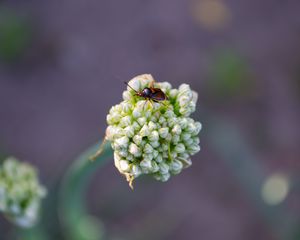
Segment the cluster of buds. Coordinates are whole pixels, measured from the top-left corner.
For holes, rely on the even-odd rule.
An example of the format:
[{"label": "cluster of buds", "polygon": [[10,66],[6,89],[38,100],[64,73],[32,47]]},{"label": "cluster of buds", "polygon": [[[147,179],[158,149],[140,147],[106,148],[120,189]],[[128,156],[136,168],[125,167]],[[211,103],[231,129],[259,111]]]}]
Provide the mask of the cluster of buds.
[{"label": "cluster of buds", "polygon": [[14,158],[10,157],[5,160],[0,167],[0,212],[3,212],[6,217],[13,222],[19,226],[24,227],[30,227],[35,224],[37,219],[40,206],[41,200],[46,194],[46,189],[39,183],[36,169],[30,165],[26,163],[22,163],[18,161]]},{"label": "cluster of buds", "polygon": [[163,101],[153,101],[141,97],[135,94],[150,86],[154,81],[151,75],[145,74],[136,77],[129,81],[127,90],[123,92],[123,101],[119,104],[112,107],[107,116],[106,140],[109,140],[114,151],[114,159],[115,165],[120,172],[125,175],[131,187],[134,179],[143,174],[148,174],[161,181],[166,181],[173,175],[180,173],[183,168],[188,167],[192,164],[190,157],[200,150],[198,135],[201,129],[201,123],[194,120],[189,115],[195,111],[197,98],[197,93],[191,90],[188,84],[183,84],[177,89],[172,88],[171,84],[167,82],[155,82],[154,87],[160,89],[167,96],[167,100]]}]

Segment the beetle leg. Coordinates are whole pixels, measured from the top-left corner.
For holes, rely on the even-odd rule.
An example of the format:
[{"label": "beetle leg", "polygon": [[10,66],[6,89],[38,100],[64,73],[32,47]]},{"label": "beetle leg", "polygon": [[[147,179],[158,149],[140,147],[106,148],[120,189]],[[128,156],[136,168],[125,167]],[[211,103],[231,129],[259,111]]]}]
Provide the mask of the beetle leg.
[{"label": "beetle leg", "polygon": [[162,101],[161,103],[165,106],[167,107],[168,105],[164,102]]},{"label": "beetle leg", "polygon": [[161,101],[159,101],[152,99],[154,102],[163,104],[163,105],[167,107],[168,106],[165,102]]},{"label": "beetle leg", "polygon": [[145,105],[148,101],[148,99],[145,99],[145,102],[143,106],[143,111],[145,106]]},{"label": "beetle leg", "polygon": [[[152,106],[152,109],[154,107],[152,102],[150,98],[149,101]],[[152,98],[152,100],[153,100],[153,99]]]}]

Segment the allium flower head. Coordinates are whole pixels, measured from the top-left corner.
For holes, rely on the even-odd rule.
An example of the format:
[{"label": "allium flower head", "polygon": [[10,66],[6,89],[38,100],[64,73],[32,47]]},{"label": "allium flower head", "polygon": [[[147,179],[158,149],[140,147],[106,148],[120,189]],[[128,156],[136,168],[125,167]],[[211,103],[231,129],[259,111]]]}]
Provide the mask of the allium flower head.
[{"label": "allium flower head", "polygon": [[134,89],[128,88],[123,93],[123,101],[111,108],[107,117],[108,126],[106,130],[106,139],[109,140],[114,151],[114,159],[115,165],[120,172],[125,175],[131,187],[134,179],[143,174],[148,174],[161,181],[166,181],[173,175],[180,173],[183,168],[188,167],[192,164],[190,157],[200,150],[198,135],[201,129],[201,123],[193,120],[190,116],[195,110],[197,98],[197,93],[191,90],[189,85],[185,84],[180,85],[178,89],[172,88],[171,84],[167,82],[155,82],[154,87],[159,88],[166,94],[168,100],[161,102],[156,102],[150,101],[136,95],[135,90],[138,92],[149,86],[154,80],[150,74],[144,74],[134,78],[127,83]]},{"label": "allium flower head", "polygon": [[18,161],[14,158],[10,157],[5,160],[0,167],[0,212],[3,212],[5,216],[16,224],[22,227],[30,227],[34,225],[38,217],[38,213],[40,205],[41,200],[46,194],[46,189],[40,185],[37,176],[37,170],[30,165],[26,163],[22,163]]}]

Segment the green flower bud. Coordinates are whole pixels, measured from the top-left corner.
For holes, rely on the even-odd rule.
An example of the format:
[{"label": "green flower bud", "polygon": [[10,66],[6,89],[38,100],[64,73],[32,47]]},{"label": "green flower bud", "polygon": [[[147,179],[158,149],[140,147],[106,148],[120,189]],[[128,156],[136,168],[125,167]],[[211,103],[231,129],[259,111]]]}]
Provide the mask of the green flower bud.
[{"label": "green flower bud", "polygon": [[128,147],[129,139],[127,136],[125,136],[115,139],[114,144],[116,149],[117,148],[119,149],[126,148]]},{"label": "green flower bud", "polygon": [[138,146],[142,144],[142,136],[139,135],[135,135],[132,139],[134,143],[138,144],[136,145]]},{"label": "green flower bud", "polygon": [[142,171],[140,167],[136,165],[134,165],[133,164],[131,173],[134,178],[136,178],[142,174]]},{"label": "green flower bud", "polygon": [[168,136],[169,130],[168,128],[160,128],[159,130],[159,134],[161,138],[166,138]]},{"label": "green flower bud", "polygon": [[156,131],[152,131],[148,137],[148,139],[152,142],[158,141],[159,139],[159,133]]},{"label": "green flower bud", "polygon": [[125,160],[120,160],[119,165],[121,171],[124,172],[129,172],[130,168],[129,162]]},{"label": "green flower bud", "polygon": [[153,148],[150,144],[147,143],[144,148],[144,152],[148,154],[151,154],[152,153],[154,149]]},{"label": "green flower bud", "polygon": [[172,128],[172,133],[178,135],[180,135],[182,131],[180,126],[181,125],[177,124]]},{"label": "green flower bud", "polygon": [[131,143],[129,148],[129,152],[136,157],[140,157],[142,153],[138,146],[136,144],[132,143]]},{"label": "green flower bud", "polygon": [[142,137],[148,136],[150,133],[150,131],[147,125],[144,125],[140,131],[141,132],[139,132]]},{"label": "green flower bud", "polygon": [[133,131],[135,130],[133,126],[128,126],[124,128],[124,131],[125,135],[131,138],[133,137],[135,132]]},{"label": "green flower bud", "polygon": [[39,183],[37,174],[37,170],[29,164],[20,162],[14,158],[10,157],[5,160],[0,167],[0,211],[10,220],[16,224],[22,227],[32,227],[36,223],[42,198],[46,197],[46,189]]},{"label": "green flower bud", "polygon": [[169,172],[169,167],[166,163],[162,162],[160,163],[159,164],[159,170],[161,174],[165,174]]},{"label": "green flower bud", "polygon": [[197,93],[191,90],[188,84],[183,84],[177,89],[172,88],[171,84],[167,82],[154,82],[154,88],[160,88],[169,100],[155,102],[136,95],[136,93],[142,91],[154,81],[151,75],[145,74],[136,77],[129,81],[127,89],[123,93],[123,102],[111,108],[107,117],[108,126],[106,132],[106,139],[110,141],[115,152],[114,157],[115,165],[121,173],[125,175],[131,186],[134,179],[143,174],[148,174],[161,181],[166,181],[170,178],[171,174],[178,174],[184,168],[192,164],[190,157],[200,150],[198,135],[202,127],[201,123],[194,121],[189,115],[195,111],[197,99]]},{"label": "green flower bud", "polygon": [[148,173],[151,172],[152,168],[152,164],[151,160],[147,159],[147,160],[145,159],[140,162],[140,166],[142,170],[144,173]]},{"label": "green flower bud", "polygon": [[182,162],[178,160],[174,160],[170,165],[170,171],[172,174],[176,174],[180,173],[183,167],[183,163]]},{"label": "green flower bud", "polygon": [[180,143],[176,145],[174,149],[177,153],[184,153],[186,149],[185,148],[184,144],[182,143]]}]

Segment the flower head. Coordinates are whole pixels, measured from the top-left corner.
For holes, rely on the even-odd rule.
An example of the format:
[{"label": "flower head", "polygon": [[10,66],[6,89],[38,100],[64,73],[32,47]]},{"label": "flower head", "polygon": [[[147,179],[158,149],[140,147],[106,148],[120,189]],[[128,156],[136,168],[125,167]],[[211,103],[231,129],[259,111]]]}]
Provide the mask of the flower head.
[{"label": "flower head", "polygon": [[16,224],[22,227],[30,227],[34,225],[38,217],[38,213],[40,206],[41,199],[46,196],[46,189],[40,185],[37,176],[37,170],[30,165],[26,163],[22,163],[18,161],[14,158],[10,157],[5,160],[0,167],[0,212],[3,212],[6,217]]},{"label": "flower head", "polygon": [[111,108],[107,117],[108,126],[106,130],[106,139],[110,141],[111,145],[114,150],[114,159],[115,165],[120,172],[125,175],[131,187],[134,179],[143,174],[148,174],[161,181],[166,181],[173,175],[180,173],[182,169],[192,164],[190,157],[200,150],[198,135],[201,129],[201,123],[193,120],[189,115],[195,111],[197,98],[197,93],[191,90],[188,84],[182,84],[178,89],[172,88],[171,84],[167,82],[154,82],[154,88],[160,88],[166,95],[168,100],[161,102],[156,102],[137,96],[135,91],[140,92],[145,88],[150,86],[154,81],[153,77],[147,73],[136,77],[129,81],[129,87],[123,93],[123,101]]}]

